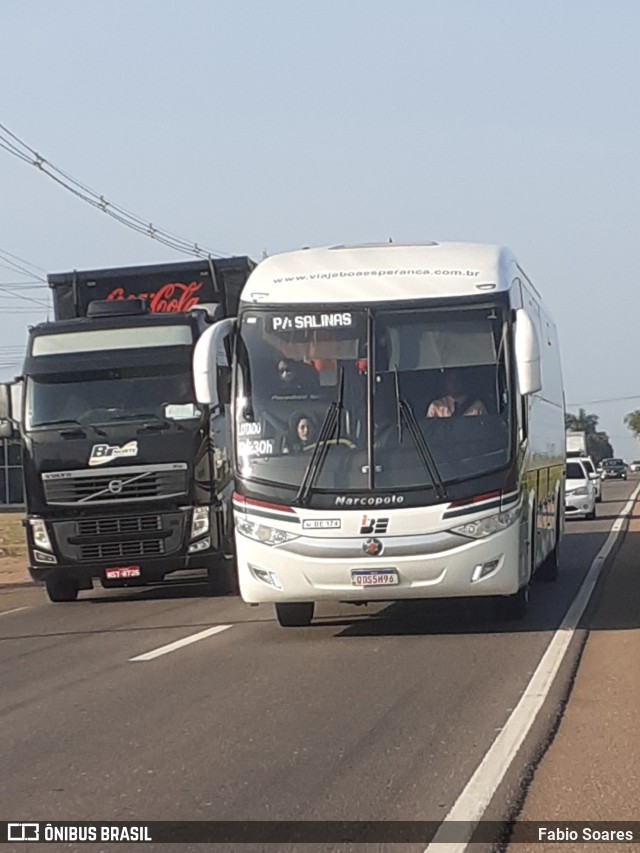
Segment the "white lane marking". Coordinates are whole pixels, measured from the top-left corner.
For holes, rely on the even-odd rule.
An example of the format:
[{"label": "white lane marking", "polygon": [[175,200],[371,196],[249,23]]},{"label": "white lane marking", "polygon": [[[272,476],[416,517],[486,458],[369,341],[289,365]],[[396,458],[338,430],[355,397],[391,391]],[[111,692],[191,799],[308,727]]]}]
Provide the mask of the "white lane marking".
[{"label": "white lane marking", "polygon": [[0,611],[0,616],[6,615],[26,610],[26,609],[30,609],[29,606],[24,606],[16,608],[5,611]]},{"label": "white lane marking", "polygon": [[162,655],[167,654],[185,646],[189,645],[198,641],[222,632],[232,627],[232,625],[219,625],[202,631],[153,650],[130,659],[130,662],[145,661],[151,660]]},{"label": "white lane marking", "polygon": [[[613,524],[607,539],[594,559],[576,596],[567,611],[560,626],[554,634],[547,649],[516,707],[473,775],[444,819],[444,825],[437,832],[423,853],[462,853],[466,848],[476,824],[482,817],[512,761],[530,729],[548,693],[580,619],[589,601],[605,559],[611,550],[619,534],[626,516],[630,513],[640,489],[639,485]],[[461,822],[457,825],[464,828],[464,838],[454,843],[444,840],[451,837],[451,830],[445,826],[450,821]]]}]

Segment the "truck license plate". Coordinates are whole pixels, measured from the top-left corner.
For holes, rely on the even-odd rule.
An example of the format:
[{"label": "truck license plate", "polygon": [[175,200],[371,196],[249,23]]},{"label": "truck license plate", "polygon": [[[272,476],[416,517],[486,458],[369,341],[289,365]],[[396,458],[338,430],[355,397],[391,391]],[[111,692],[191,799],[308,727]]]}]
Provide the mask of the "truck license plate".
[{"label": "truck license plate", "polygon": [[140,577],[141,573],[141,570],[139,566],[128,566],[126,567],[120,567],[110,568],[105,570],[105,579],[123,579]]},{"label": "truck license plate", "polygon": [[376,586],[399,585],[399,577],[396,569],[382,569],[380,570],[354,570],[351,572],[352,584],[356,586]]}]

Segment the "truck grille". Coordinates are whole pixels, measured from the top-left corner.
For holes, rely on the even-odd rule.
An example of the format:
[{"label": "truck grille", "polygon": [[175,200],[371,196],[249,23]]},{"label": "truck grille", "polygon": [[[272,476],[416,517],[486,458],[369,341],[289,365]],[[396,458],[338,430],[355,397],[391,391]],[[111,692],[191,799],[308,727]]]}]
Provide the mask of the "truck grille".
[{"label": "truck grille", "polygon": [[164,542],[161,538],[141,541],[85,544],[80,546],[80,558],[84,560],[96,560],[116,558],[131,558],[161,555],[165,553]]},{"label": "truck grille", "polygon": [[187,491],[187,463],[170,463],[146,466],[119,466],[98,471],[84,469],[69,471],[44,473],[42,477],[45,495],[48,505],[92,505],[139,501],[158,500],[185,495]]},{"label": "truck grille", "polygon": [[87,561],[117,558],[134,558],[161,555],[166,551],[165,542],[169,532],[163,529],[163,515],[153,515],[105,517],[81,519],[75,523],[76,534],[71,541],[78,546],[80,559]]},{"label": "truck grille", "polygon": [[100,536],[119,535],[125,533],[131,533],[153,531],[162,529],[162,518],[158,515],[147,515],[149,516],[101,518],[81,520],[77,522],[78,536]]}]

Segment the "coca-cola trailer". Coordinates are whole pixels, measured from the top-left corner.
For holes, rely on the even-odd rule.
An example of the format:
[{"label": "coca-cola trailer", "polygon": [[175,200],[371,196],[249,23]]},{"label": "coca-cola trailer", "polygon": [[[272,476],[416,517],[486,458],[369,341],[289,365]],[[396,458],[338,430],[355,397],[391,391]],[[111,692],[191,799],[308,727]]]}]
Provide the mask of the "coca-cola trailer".
[{"label": "coca-cola trailer", "polygon": [[191,366],[196,339],[214,320],[236,315],[240,292],[254,264],[247,256],[50,275],[55,319],[31,328],[24,367],[21,410],[11,413],[21,432],[23,444],[27,539],[30,571],[33,579],[44,582],[51,601],[72,601],[97,578],[106,587],[146,584],[177,570],[205,568],[215,591],[226,591],[233,585],[230,445],[229,388],[230,374],[224,351],[219,354],[220,395],[215,408],[196,403]]}]

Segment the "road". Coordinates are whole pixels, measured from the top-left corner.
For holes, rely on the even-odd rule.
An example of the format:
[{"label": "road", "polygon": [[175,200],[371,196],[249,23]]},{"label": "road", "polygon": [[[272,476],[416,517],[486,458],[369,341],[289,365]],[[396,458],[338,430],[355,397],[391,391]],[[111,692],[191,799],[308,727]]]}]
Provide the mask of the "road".
[{"label": "road", "polygon": [[[530,612],[522,623],[497,623],[488,602],[411,603],[354,608],[346,605],[322,606],[310,629],[281,629],[267,606],[249,607],[236,598],[210,598],[197,580],[149,588],[83,593],[77,603],[51,605],[40,588],[0,589],[0,819],[13,820],[440,820],[446,815],[513,710],[595,556],[638,479],[627,482],[606,482],[596,521],[568,521],[561,551],[561,576],[557,584],[534,584]],[[206,631],[208,635],[172,649],[170,644]],[[423,851],[426,844],[409,844],[389,849]]]}]

